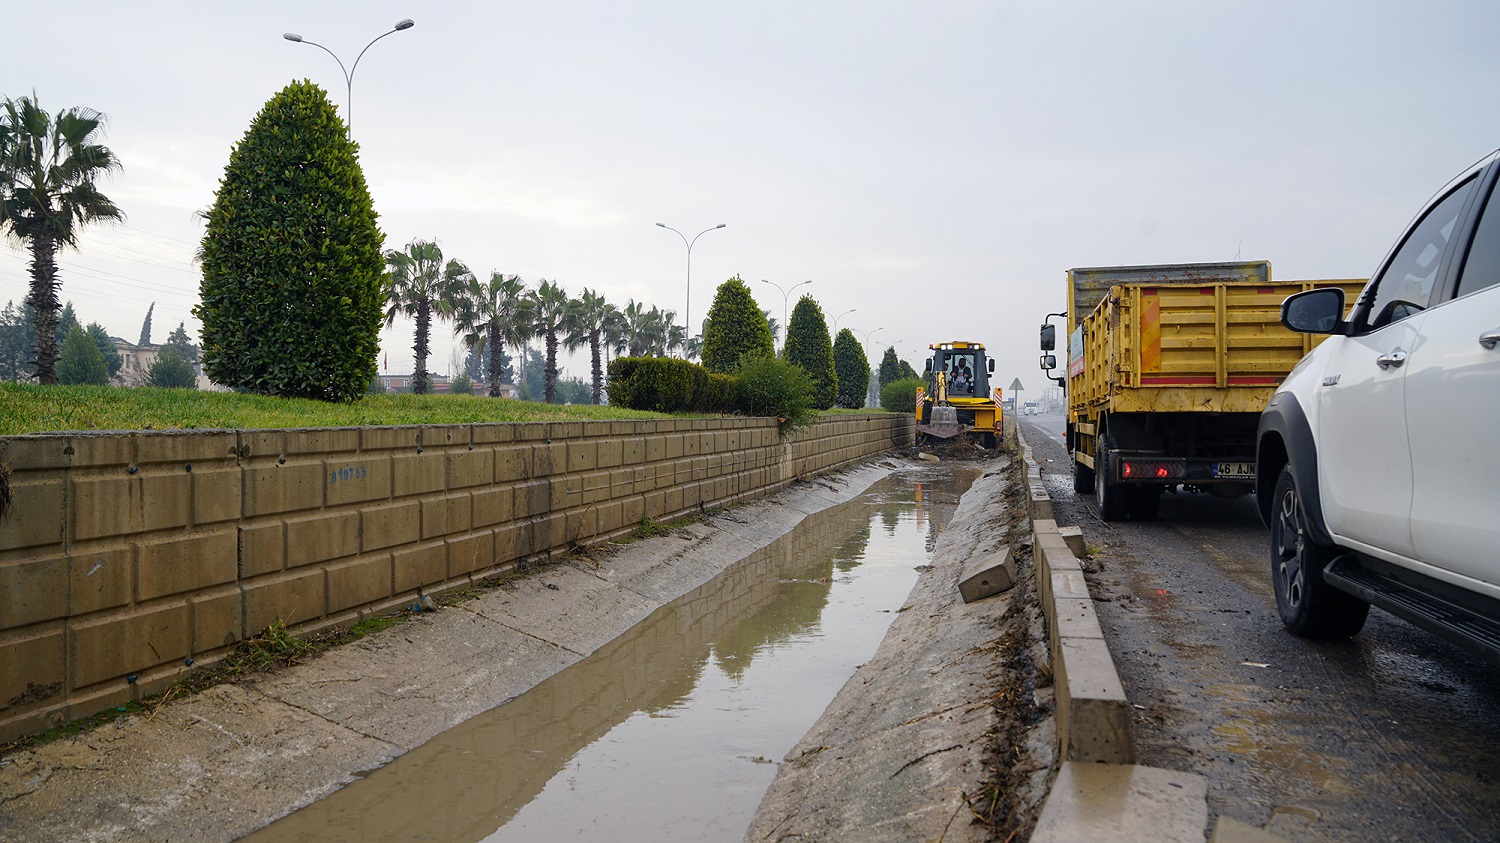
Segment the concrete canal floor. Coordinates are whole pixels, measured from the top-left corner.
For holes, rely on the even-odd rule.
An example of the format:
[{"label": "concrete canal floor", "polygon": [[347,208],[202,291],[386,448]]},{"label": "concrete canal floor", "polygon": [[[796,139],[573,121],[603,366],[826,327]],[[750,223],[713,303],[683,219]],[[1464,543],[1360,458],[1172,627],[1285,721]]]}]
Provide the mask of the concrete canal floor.
[{"label": "concrete canal floor", "polygon": [[[810,482],[593,558],[575,559],[478,597],[429,612],[292,668],[202,693],[76,736],[0,758],[0,840],[235,840],[262,828],[268,839],[326,839],[316,828],[271,822],[331,793],[346,798],[411,760],[444,756],[442,764],[397,785],[408,801],[388,796],[350,803],[341,823],[364,824],[361,839],[499,840],[493,811],[454,809],[507,787],[534,798],[565,759],[508,760],[444,740],[469,732],[503,748],[509,735],[555,729],[557,753],[576,752],[646,696],[680,694],[670,670],[652,689],[639,659],[682,659],[705,613],[721,600],[763,602],[765,588],[720,586],[720,573],[753,579],[770,571],[756,552],[893,473],[934,471],[927,463],[891,457]],[[736,786],[754,792],[774,777],[744,836],[748,840],[991,840],[1029,829],[1053,762],[1048,693],[1035,598],[1026,583],[1009,593],[965,606],[957,594],[958,573],[965,559],[1015,540],[1009,461],[997,459],[965,469],[978,476],[946,529],[930,530],[930,557],[885,638],[785,759],[746,754],[743,766],[761,769]],[[745,827],[748,809],[724,810],[723,823],[680,817],[679,833],[653,839],[735,839]],[[558,684],[566,669],[597,651],[607,657],[603,671]],[[652,781],[665,832],[679,788]],[[690,592],[687,614],[663,621],[653,611]],[[487,711],[514,707],[520,719],[486,726]],[[556,719],[558,707],[589,710],[588,717]],[[657,645],[634,646],[632,636],[649,635]]]}]

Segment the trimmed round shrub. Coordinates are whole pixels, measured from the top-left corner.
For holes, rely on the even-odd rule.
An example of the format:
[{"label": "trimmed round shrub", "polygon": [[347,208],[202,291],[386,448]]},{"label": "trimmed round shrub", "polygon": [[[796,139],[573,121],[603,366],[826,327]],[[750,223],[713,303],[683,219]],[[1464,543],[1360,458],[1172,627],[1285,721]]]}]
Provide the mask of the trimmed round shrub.
[{"label": "trimmed round shrub", "polygon": [[817,416],[812,400],[813,385],[811,379],[801,367],[780,359],[755,356],[749,356],[742,359],[734,386],[734,407],[746,416],[775,417],[780,419],[783,432],[810,424]]},{"label": "trimmed round shrub", "polygon": [[703,336],[702,363],[712,373],[730,373],[736,370],[742,357],[750,353],[768,357],[774,354],[773,339],[765,318],[747,285],[736,275],[720,285],[708,314]]},{"label": "trimmed round shrub", "polygon": [[694,398],[700,391],[699,384],[707,381],[708,373],[704,368],[686,360],[671,358],[642,357],[638,358],[618,358],[610,362],[608,369],[608,392],[611,405],[634,409],[668,413],[689,411],[695,409]]},{"label": "trimmed round shrub", "polygon": [[925,381],[920,378],[910,378],[897,380],[882,387],[880,394],[882,409],[892,412],[911,414],[915,412],[915,398],[916,390],[926,386]]}]

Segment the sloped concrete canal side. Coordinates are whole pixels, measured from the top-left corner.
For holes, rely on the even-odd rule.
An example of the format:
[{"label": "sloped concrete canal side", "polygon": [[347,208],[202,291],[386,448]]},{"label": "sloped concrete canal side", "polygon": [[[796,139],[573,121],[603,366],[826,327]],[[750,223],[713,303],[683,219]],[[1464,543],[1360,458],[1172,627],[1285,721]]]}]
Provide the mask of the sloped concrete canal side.
[{"label": "sloped concrete canal side", "polygon": [[789,753],[744,837],[745,841],[978,841],[1000,839],[1015,831],[1024,840],[1043,797],[1057,751],[1046,672],[1045,635],[1028,564],[1018,566],[1022,582],[1004,594],[965,605],[958,587],[966,561],[1004,550],[1016,536],[1010,525],[1019,517],[1010,466],[1003,462],[988,469],[964,495],[948,528],[938,536],[931,560],[873,658],[852,677],[813,727]]},{"label": "sloped concrete canal side", "polygon": [[666,536],[634,543],[597,563],[559,566],[470,601],[415,618],[283,672],[164,705],[153,714],[124,718],[100,729],[0,759],[0,840],[233,840],[341,786],[464,720],[518,695],[619,636],[666,602],[706,582],[738,560],[787,533],[808,515],[855,497],[897,465],[888,459],[796,486],[774,497],[709,517]]}]

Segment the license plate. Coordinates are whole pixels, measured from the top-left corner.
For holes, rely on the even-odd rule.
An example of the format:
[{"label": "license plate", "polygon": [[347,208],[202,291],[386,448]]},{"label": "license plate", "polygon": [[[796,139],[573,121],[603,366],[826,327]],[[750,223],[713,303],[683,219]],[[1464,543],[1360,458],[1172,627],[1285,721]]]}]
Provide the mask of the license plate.
[{"label": "license plate", "polygon": [[1255,478],[1255,462],[1222,462],[1213,464],[1213,476],[1217,478]]}]

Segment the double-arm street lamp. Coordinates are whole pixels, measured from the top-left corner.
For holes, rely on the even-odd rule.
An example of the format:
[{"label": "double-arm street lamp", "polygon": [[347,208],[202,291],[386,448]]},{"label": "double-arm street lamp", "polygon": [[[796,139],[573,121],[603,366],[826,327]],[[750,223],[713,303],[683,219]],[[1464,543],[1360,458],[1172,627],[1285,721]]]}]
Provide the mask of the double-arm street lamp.
[{"label": "double-arm street lamp", "polygon": [[303,39],[298,33],[285,33],[283,37],[289,41],[306,44],[320,48],[335,58],[344,74],[346,81],[346,132],[352,134],[352,79],[359,61],[367,50],[377,41],[393,33],[412,28],[415,23],[410,19],[403,19],[395,24],[392,29],[378,36],[370,42],[362,49],[352,65],[347,70],[336,54],[323,45]]},{"label": "double-arm street lamp", "polygon": [[868,361],[869,357],[869,339],[875,334],[884,329],[883,326],[867,331],[861,331],[858,329],[850,329],[862,336]]},{"label": "double-arm street lamp", "polygon": [[835,320],[832,335],[836,342],[838,332],[838,324],[842,317],[843,316],[856,311],[858,308],[852,308],[838,315]]},{"label": "double-arm street lamp", "polygon": [[800,282],[784,290],[780,285],[765,279],[761,279],[762,283],[770,284],[783,294],[784,313],[781,326],[782,340],[782,348],[784,348],[788,333],[788,326],[787,322],[788,318],[788,300],[790,293],[798,287],[812,283],[811,280]]},{"label": "double-arm street lamp", "polygon": [[[727,226],[722,223],[704,230],[696,235],[690,240],[678,230],[658,221],[657,226],[679,234],[687,249],[687,277],[686,281],[687,289],[684,316],[684,344],[692,338],[690,315],[691,273],[691,254],[693,245],[699,237],[708,232],[724,228]],[[686,346],[684,347],[684,357],[687,357]]]}]

